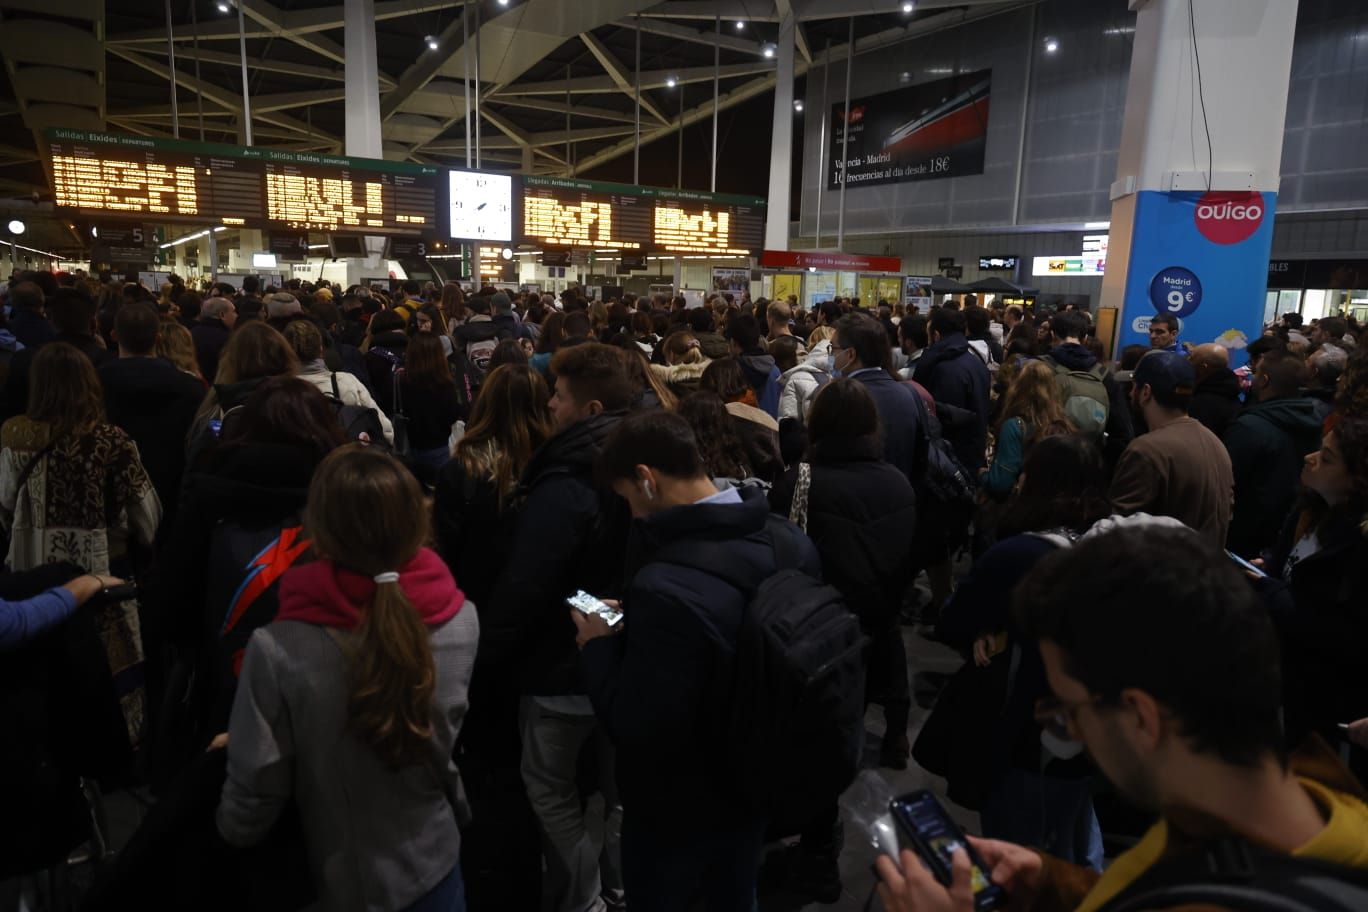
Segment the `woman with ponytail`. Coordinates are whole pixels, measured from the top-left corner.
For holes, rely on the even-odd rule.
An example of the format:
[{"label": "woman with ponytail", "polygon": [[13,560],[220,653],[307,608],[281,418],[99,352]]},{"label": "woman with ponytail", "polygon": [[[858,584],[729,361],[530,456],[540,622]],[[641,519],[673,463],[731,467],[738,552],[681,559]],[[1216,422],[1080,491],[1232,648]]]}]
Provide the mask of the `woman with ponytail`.
[{"label": "woman with ponytail", "polygon": [[323,460],[310,487],[304,527],[320,560],[289,571],[282,579],[278,620],[255,633],[246,651],[228,734],[228,775],[217,814],[218,829],[228,843],[242,847],[262,841],[291,797],[299,807],[313,874],[324,909],[335,910],[465,910],[464,891],[459,866],[458,787],[451,754],[465,714],[478,634],[477,616],[439,556],[427,549],[427,510],[416,480],[399,462],[372,449],[347,445]]}]

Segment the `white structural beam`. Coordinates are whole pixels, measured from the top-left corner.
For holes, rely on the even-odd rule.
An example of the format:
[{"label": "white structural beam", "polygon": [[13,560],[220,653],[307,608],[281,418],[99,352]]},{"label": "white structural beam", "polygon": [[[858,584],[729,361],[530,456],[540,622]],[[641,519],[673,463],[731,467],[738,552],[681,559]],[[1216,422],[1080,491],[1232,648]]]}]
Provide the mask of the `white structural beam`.
[{"label": "white structural beam", "polygon": [[[579,37],[599,63],[609,75],[618,90],[635,99],[636,90],[632,76],[623,64],[617,60],[596,36],[589,32],[583,32]],[[648,99],[643,95],[640,99],[641,108],[652,115],[660,124],[668,123],[669,119]],[[642,80],[642,89],[648,88]]]},{"label": "white structural beam", "polygon": [[[344,68],[335,68],[248,56],[247,63],[249,70],[260,70],[340,83],[344,81]],[[229,53],[202,48],[197,51],[191,48],[176,48],[177,61],[194,61],[237,68],[241,62],[239,53]],[[137,49],[142,53],[166,56],[165,42],[140,45]],[[380,75],[381,88],[390,88],[394,84],[391,78]]]},{"label": "white structural beam", "polygon": [[635,124],[634,112],[624,112],[582,105],[549,100],[540,97],[526,98],[516,96],[500,95],[488,97],[487,102],[501,105],[555,113],[570,113],[577,117],[586,117],[628,124]]},{"label": "white structural beam", "polygon": [[798,54],[808,63],[812,62],[813,58],[801,25],[797,23],[792,0],[775,0],[775,7],[781,23],[791,18],[795,18],[794,38]]},{"label": "white structural beam", "polygon": [[614,23],[616,27],[624,29],[634,29],[638,27],[645,33],[711,46],[718,46],[724,49],[759,55],[763,52],[763,44],[758,41],[735,36],[725,32],[719,37],[713,28],[704,30],[651,18],[642,18],[639,22],[635,20],[620,20]]},{"label": "white structural beam", "polygon": [[[614,93],[621,89],[611,76],[573,77],[567,80],[509,84],[493,95],[491,100],[498,102],[502,93],[513,95],[564,95],[568,89],[572,94]],[[714,69],[711,65],[670,70],[643,71],[639,76],[642,90],[668,88],[671,78],[678,84],[710,82],[714,79]],[[722,65],[717,72],[721,79],[753,75],[774,71],[774,62],[767,60],[761,60],[753,63]]]}]

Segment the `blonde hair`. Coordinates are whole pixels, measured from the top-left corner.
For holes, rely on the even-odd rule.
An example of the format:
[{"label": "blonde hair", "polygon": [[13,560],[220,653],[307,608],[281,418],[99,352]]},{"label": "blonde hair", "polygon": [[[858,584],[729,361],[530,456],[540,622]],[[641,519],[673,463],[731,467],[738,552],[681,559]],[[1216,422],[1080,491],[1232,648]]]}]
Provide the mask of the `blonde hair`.
[{"label": "blonde hair", "polygon": [[807,346],[809,351],[819,343],[823,341],[834,340],[835,336],[835,328],[830,325],[824,324],[813,329],[808,339]]},{"label": "blonde hair", "polygon": [[[436,671],[427,628],[397,582],[378,583],[371,603],[347,644],[352,684],[348,705],[349,728],[393,769],[423,763],[431,740]],[[311,482],[304,523],[320,554],[337,565],[367,577],[401,569],[416,557],[428,537],[428,519],[422,492],[412,474],[395,459],[370,447],[349,444],[334,451],[321,462]]]},{"label": "blonde hair", "polygon": [[1019,366],[1008,389],[1001,413],[1001,424],[1014,418],[1020,418],[1027,427],[1030,442],[1059,433],[1071,433],[1074,429],[1064,411],[1059,388],[1056,382],[1053,367],[1040,360],[1026,360]]},{"label": "blonde hair", "polygon": [[553,433],[548,407],[549,393],[540,373],[526,365],[505,364],[496,368],[488,374],[473,405],[466,432],[455,448],[454,458],[460,461],[470,477],[491,481],[497,489],[500,507],[517,486],[518,479],[534,453]]},{"label": "blonde hair", "polygon": [[176,321],[167,321],[160,324],[156,353],[160,357],[164,358],[181,370],[203,380],[196,356],[193,337],[189,329]]},{"label": "blonde hair", "polygon": [[695,364],[706,360],[701,351],[700,343],[694,334],[688,330],[680,330],[670,334],[663,344],[664,352],[667,364]]}]

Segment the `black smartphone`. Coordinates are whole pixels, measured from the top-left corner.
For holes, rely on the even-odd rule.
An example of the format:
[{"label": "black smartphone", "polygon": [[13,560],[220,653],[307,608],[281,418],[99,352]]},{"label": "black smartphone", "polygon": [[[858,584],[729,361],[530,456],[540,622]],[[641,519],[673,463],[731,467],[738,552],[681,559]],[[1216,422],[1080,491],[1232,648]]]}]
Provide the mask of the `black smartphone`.
[{"label": "black smartphone", "polygon": [[1267,572],[1228,550],[1224,552],[1230,560],[1243,570],[1260,578],[1268,578]]},{"label": "black smartphone", "polygon": [[971,882],[976,912],[998,909],[1005,905],[1006,896],[1002,888],[992,882],[982,859],[933,794],[927,790],[920,790],[894,799],[889,806],[894,819],[912,847],[926,863],[940,883],[947,886],[951,883],[952,859],[955,851],[961,849],[967,852],[971,865]]}]

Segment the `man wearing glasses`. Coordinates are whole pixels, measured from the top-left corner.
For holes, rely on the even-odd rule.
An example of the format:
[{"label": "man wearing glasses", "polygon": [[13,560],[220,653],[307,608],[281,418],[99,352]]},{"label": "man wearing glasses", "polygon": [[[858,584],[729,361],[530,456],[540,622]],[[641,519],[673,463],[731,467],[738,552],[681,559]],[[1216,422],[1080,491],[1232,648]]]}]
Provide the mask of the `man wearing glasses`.
[{"label": "man wearing glasses", "polygon": [[[1319,738],[1288,755],[1281,721],[1283,692],[1275,633],[1267,611],[1240,570],[1189,530],[1141,529],[1110,532],[1048,556],[1017,587],[1014,602],[1019,627],[1039,648],[1054,697],[1040,701],[1037,716],[1049,731],[1082,743],[1098,767],[1128,800],[1161,816],[1142,840],[1099,875],[1010,843],[972,839],[994,881],[1007,892],[1009,910],[1112,912],[1116,909],[1368,909],[1368,812],[1363,789]],[[973,911],[969,862],[962,850],[955,855],[951,887],[943,887],[911,853],[903,853],[900,868],[887,856],[878,860],[884,906],[892,912]],[[1263,899],[1301,895],[1302,906],[1234,901],[1237,888]],[[1163,891],[1183,890],[1187,901],[1154,898]]]}]

